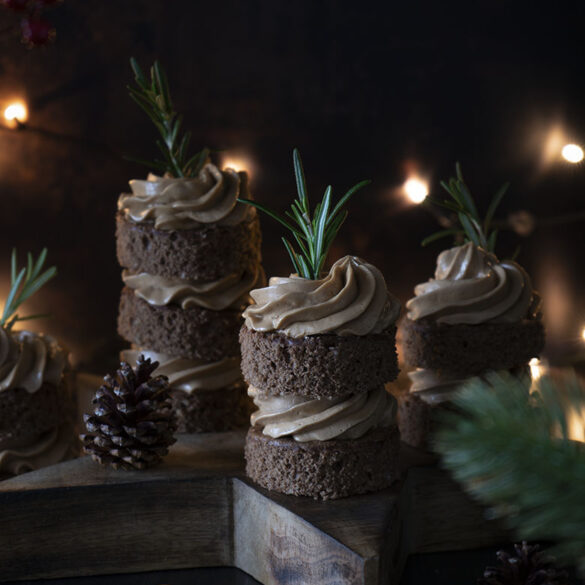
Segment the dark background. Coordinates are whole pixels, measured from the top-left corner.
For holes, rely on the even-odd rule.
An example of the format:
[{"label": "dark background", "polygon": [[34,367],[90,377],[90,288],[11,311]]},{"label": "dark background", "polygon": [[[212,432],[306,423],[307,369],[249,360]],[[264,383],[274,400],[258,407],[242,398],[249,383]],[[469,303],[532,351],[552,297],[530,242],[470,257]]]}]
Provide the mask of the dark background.
[{"label": "dark background", "polygon": [[[34,325],[58,336],[72,349],[76,366],[101,372],[115,362],[121,343],[114,332],[120,283],[114,245],[114,215],[117,197],[130,179],[143,177],[147,170],[122,158],[123,153],[147,158],[154,155],[154,129],[128,97],[125,86],[132,79],[128,59],[133,54],[145,68],[157,57],[167,70],[176,106],[194,135],[193,146],[224,149],[216,158],[244,158],[256,199],[283,210],[294,194],[292,147],[300,147],[314,201],[330,182],[338,196],[360,179],[371,178],[374,183],[355,197],[330,260],[350,252],[364,257],[382,268],[390,289],[405,302],[415,284],[432,276],[436,255],[448,242],[420,249],[419,241],[438,227],[430,211],[407,203],[399,188],[413,171],[426,178],[436,194],[439,180],[450,176],[457,160],[484,211],[493,192],[507,179],[513,183],[499,213],[502,220],[517,210],[528,210],[540,221],[530,237],[523,239],[519,261],[527,268],[544,297],[549,338],[546,355],[556,363],[573,360],[581,345],[580,334],[585,322],[584,231],[577,214],[584,211],[585,168],[560,161],[558,149],[566,142],[585,143],[583,9],[580,4],[548,3],[545,12],[536,3],[492,2],[459,10],[454,3],[248,0],[213,2],[185,0],[67,0],[46,14],[58,29],[55,45],[30,51],[19,42],[18,17],[0,7],[0,106],[14,97],[24,98],[29,107],[28,129],[0,131],[0,297],[7,295],[9,248],[38,251],[45,245],[60,274],[29,307],[29,311],[52,311],[52,319]],[[269,275],[290,272],[278,225],[263,217],[265,269]],[[499,255],[511,254],[521,238],[512,233],[500,237]],[[573,221],[550,225],[551,218],[568,215]]]}]

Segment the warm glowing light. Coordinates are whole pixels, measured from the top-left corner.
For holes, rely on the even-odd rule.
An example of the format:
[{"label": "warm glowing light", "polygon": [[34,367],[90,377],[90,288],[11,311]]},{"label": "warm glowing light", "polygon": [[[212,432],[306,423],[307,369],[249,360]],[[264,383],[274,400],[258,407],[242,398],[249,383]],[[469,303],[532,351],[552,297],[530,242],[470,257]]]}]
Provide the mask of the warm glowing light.
[{"label": "warm glowing light", "polygon": [[576,441],[585,442],[585,412],[572,410],[567,413],[567,434],[569,439]]},{"label": "warm glowing light", "polygon": [[575,164],[581,162],[584,158],[585,155],[583,149],[579,145],[575,144],[566,144],[562,149],[561,153],[564,159],[568,162]]},{"label": "warm glowing light", "polygon": [[585,328],[584,326],[581,332],[581,336],[584,341],[585,341]]},{"label": "warm glowing light", "polygon": [[423,202],[429,193],[429,189],[427,183],[422,180],[418,178],[409,178],[405,183],[403,188],[405,193],[407,197],[412,203],[419,204]]},{"label": "warm glowing light", "polygon": [[534,382],[538,381],[543,375],[547,367],[537,358],[532,358],[529,363],[531,376],[533,381]]},{"label": "warm glowing light", "polygon": [[4,113],[4,118],[10,125],[15,126],[19,123],[25,123],[28,117],[28,113],[26,105],[22,102],[15,102],[10,104],[5,108]]},{"label": "warm glowing light", "polygon": [[253,163],[249,159],[245,157],[235,156],[233,157],[227,156],[222,159],[221,164],[223,168],[230,168],[238,172],[246,171],[250,178],[253,170]]}]

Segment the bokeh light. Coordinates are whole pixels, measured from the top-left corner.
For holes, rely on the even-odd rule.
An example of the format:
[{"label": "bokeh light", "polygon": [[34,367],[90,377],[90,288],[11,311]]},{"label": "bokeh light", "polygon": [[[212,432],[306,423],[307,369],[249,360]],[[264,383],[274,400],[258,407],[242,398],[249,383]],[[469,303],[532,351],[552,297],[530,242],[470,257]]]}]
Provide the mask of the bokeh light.
[{"label": "bokeh light", "polygon": [[429,193],[429,188],[426,182],[419,178],[412,177],[407,180],[404,184],[403,188],[405,194],[409,201],[416,204],[420,204],[425,200]]},{"label": "bokeh light", "polygon": [[574,164],[578,163],[582,161],[584,157],[584,151],[579,145],[575,144],[566,144],[562,149],[562,155],[565,160],[570,163]]},{"label": "bokeh light", "polygon": [[25,123],[28,118],[28,110],[26,104],[21,101],[11,103],[5,108],[4,113],[4,118],[8,124],[12,127],[16,127],[20,123]]}]

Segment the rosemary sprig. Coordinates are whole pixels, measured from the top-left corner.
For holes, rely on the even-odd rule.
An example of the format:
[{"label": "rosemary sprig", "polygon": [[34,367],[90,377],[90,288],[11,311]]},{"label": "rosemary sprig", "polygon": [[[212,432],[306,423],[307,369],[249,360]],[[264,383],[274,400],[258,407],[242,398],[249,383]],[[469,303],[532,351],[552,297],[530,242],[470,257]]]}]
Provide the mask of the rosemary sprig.
[{"label": "rosemary sprig", "polygon": [[316,206],[311,214],[308,194],[304,172],[299,151],[295,148],[293,152],[293,159],[298,198],[293,201],[290,209],[284,213],[285,217],[263,205],[254,201],[246,199],[238,199],[238,201],[251,205],[266,213],[280,223],[291,232],[298,247],[298,252],[286,237],[281,238],[297,274],[305,278],[313,280],[319,279],[325,261],[329,250],[336,236],[348,213],[343,207],[355,192],[371,182],[367,180],[362,181],[348,190],[332,209],[332,185],[327,186],[322,200]]},{"label": "rosemary sprig", "polygon": [[148,80],[135,59],[131,58],[130,63],[133,70],[137,87],[128,86],[129,95],[149,117],[161,135],[161,139],[155,141],[164,159],[151,161],[129,157],[133,161],[150,167],[163,174],[169,174],[174,177],[193,177],[198,174],[209,156],[210,152],[207,147],[189,158],[188,152],[191,134],[188,130],[180,136],[182,117],[175,110],[171,99],[167,77],[157,60],[150,69],[150,80]]},{"label": "rosemary sprig", "polygon": [[441,238],[451,236],[464,236],[466,240],[471,242],[489,252],[494,252],[498,230],[496,229],[490,230],[496,210],[509,186],[507,182],[496,192],[490,203],[484,219],[480,218],[477,207],[469,189],[465,183],[462,174],[460,164],[456,162],[456,177],[451,177],[448,182],[441,181],[441,186],[449,195],[451,199],[438,200],[433,198],[426,198],[431,203],[437,205],[455,213],[458,219],[460,226],[439,231],[429,236],[422,241],[422,245],[425,246]]},{"label": "rosemary sprig", "polygon": [[13,249],[11,257],[11,288],[5,303],[2,315],[0,319],[0,326],[9,331],[17,321],[22,321],[48,316],[43,314],[30,315],[25,317],[20,317],[16,312],[19,306],[35,293],[58,273],[55,266],[51,267],[43,272],[43,268],[47,255],[47,249],[44,247],[35,262],[31,253],[27,253],[27,266],[18,270],[17,265],[17,254],[16,249]]}]

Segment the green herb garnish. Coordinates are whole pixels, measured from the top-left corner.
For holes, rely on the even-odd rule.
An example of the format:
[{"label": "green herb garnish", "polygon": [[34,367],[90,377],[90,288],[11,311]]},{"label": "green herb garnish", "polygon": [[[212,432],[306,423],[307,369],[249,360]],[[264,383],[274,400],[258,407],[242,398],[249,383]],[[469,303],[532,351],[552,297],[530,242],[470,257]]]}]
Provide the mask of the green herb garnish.
[{"label": "green herb garnish", "polygon": [[496,193],[490,203],[485,218],[481,219],[478,213],[477,207],[468,187],[465,183],[462,174],[460,164],[456,162],[456,177],[451,177],[448,182],[441,181],[441,185],[451,198],[442,200],[427,198],[429,202],[447,209],[455,213],[458,219],[460,226],[439,231],[421,241],[423,246],[441,238],[449,236],[464,236],[465,240],[471,242],[489,252],[494,252],[498,229],[491,230],[494,214],[510,184],[506,182]]},{"label": "green herb garnish", "polygon": [[17,321],[22,321],[48,316],[44,314],[37,314],[24,317],[20,317],[16,312],[19,306],[35,293],[58,273],[54,266],[42,272],[47,255],[47,250],[45,247],[34,262],[31,252],[27,253],[27,266],[22,268],[18,272],[17,263],[17,254],[16,249],[13,249],[11,259],[11,286],[10,291],[5,303],[4,308],[0,322],[0,326],[9,331]]},{"label": "green herb garnish", "polygon": [[191,133],[187,131],[180,136],[182,117],[174,109],[170,94],[167,77],[157,60],[150,69],[150,82],[146,77],[135,59],[131,58],[130,63],[134,73],[137,87],[128,86],[130,97],[144,110],[160,133],[162,139],[155,141],[163,156],[163,160],[146,161],[141,159],[129,158],[134,161],[153,168],[162,174],[169,174],[174,177],[194,177],[200,172],[210,153],[209,149],[205,148],[189,158],[188,151],[191,137]]},{"label": "green herb garnish", "polygon": [[331,201],[332,189],[331,185],[327,186],[322,200],[317,205],[311,215],[305,177],[299,151],[295,148],[293,152],[293,159],[298,198],[294,200],[289,211],[285,212],[285,217],[263,205],[249,199],[238,199],[238,201],[254,206],[271,216],[291,232],[298,246],[298,253],[294,248],[290,241],[284,237],[282,239],[297,274],[307,279],[316,280],[320,278],[322,269],[329,250],[336,236],[348,213],[343,207],[355,192],[372,181],[366,180],[362,181],[349,189],[331,210]]}]

